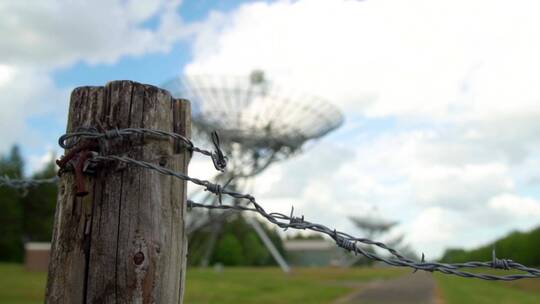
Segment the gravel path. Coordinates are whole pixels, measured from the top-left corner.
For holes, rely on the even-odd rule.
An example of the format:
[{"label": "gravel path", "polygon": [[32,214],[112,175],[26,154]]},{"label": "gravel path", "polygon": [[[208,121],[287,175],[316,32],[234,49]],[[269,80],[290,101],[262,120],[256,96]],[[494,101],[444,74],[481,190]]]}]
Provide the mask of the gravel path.
[{"label": "gravel path", "polygon": [[435,292],[436,285],[431,273],[422,272],[418,272],[413,274],[408,274],[398,278],[385,281],[375,282],[367,285],[359,291],[353,293],[344,298],[340,299],[335,303],[350,304],[357,303],[368,304],[372,303],[389,304],[393,303],[408,304],[437,304]]}]

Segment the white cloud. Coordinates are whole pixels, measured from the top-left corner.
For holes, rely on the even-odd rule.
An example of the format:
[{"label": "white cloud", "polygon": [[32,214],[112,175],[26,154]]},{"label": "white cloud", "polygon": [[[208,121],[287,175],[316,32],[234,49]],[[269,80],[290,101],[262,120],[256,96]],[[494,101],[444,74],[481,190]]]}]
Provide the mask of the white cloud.
[{"label": "white cloud", "polygon": [[445,118],[474,114],[478,115],[530,106],[537,102],[539,82],[536,72],[540,66],[540,60],[536,55],[540,49],[540,21],[536,12],[539,4],[530,0],[513,6],[503,1],[405,1],[285,1],[269,4],[261,3],[245,5],[229,15],[207,21],[205,32],[196,41],[194,61],[185,68],[189,73],[246,73],[255,68],[261,68],[296,87],[301,87],[324,96],[350,109],[356,109],[365,114],[378,116],[397,115],[423,116]]},{"label": "white cloud", "polygon": [[14,72],[12,67],[7,65],[1,65],[0,63],[0,86],[4,85],[7,82],[12,78],[13,72]]},{"label": "white cloud", "polygon": [[512,219],[512,218],[523,219],[534,219],[540,217],[540,202],[534,198],[526,197],[522,197],[509,193],[505,193],[492,198],[488,203],[488,206],[493,210],[499,212],[506,217]]},{"label": "white cloud", "polygon": [[[29,2],[19,1],[3,2],[0,6],[0,41],[0,58],[7,63],[21,65],[37,65],[55,68],[81,60],[90,63],[114,63],[120,56],[131,55],[140,55],[150,52],[163,52],[168,50],[173,42],[183,35],[183,27],[179,18],[173,18],[170,11],[175,11],[180,1],[136,1],[45,1]],[[144,22],[156,17],[159,21],[157,29],[144,28]],[[170,26],[174,20],[175,26]]]},{"label": "white cloud", "polygon": [[443,205],[452,208],[458,208],[463,211],[470,209],[482,204],[488,199],[494,195],[504,191],[512,190],[513,186],[512,180],[507,174],[507,170],[502,164],[489,164],[485,165],[467,165],[460,167],[438,166],[426,166],[419,168],[415,172],[411,172],[410,178],[414,188],[415,196],[417,202],[429,204]]},{"label": "white cloud", "polygon": [[[478,246],[515,228],[526,229],[532,227],[534,221],[515,212],[501,212],[509,203],[500,203],[502,196],[511,195],[513,200],[535,210],[520,193],[523,183],[537,178],[532,169],[538,166],[540,114],[537,105],[540,100],[540,80],[536,75],[540,65],[540,21],[537,1],[525,1],[511,5],[504,1],[344,1],[320,0],[316,1],[286,1],[247,4],[228,14],[217,13],[198,26],[199,34],[194,41],[194,60],[184,68],[187,73],[246,74],[255,69],[262,69],[280,83],[321,96],[340,106],[346,114],[345,130],[325,140],[325,147],[314,148],[304,155],[270,169],[260,177],[255,190],[262,202],[281,202],[270,206],[285,211],[284,201],[295,205],[298,212],[310,215],[310,219],[355,231],[345,218],[347,215],[377,211],[384,217],[401,221],[401,229],[415,247],[434,258],[447,246]],[[369,121],[384,118],[389,124],[368,129]],[[353,119],[363,119],[368,123],[363,124]]]},{"label": "white cloud", "polygon": [[441,253],[440,250],[447,246],[461,245],[456,242],[456,235],[460,235],[467,224],[464,221],[459,212],[449,210],[439,207],[431,207],[421,211],[418,215],[404,230],[407,231],[407,238],[415,247],[424,251],[431,258]]},{"label": "white cloud", "polygon": [[0,142],[0,152],[16,142],[27,147],[32,147],[45,144],[39,136],[28,123],[27,119],[31,118],[37,115],[49,115],[55,118],[61,117],[65,119],[67,110],[68,92],[65,90],[56,88],[49,74],[45,71],[39,69],[23,67],[9,66],[9,75],[4,83],[0,84],[0,105],[3,109],[0,112],[0,135],[2,139]]},{"label": "white cloud", "polygon": [[496,238],[505,235],[508,231],[517,229],[526,230],[535,227],[538,223],[537,219],[540,215],[540,202],[534,198],[524,197],[510,193],[502,193],[483,202],[481,209],[475,212],[463,212],[459,210],[442,207],[430,207],[422,210],[414,220],[406,223],[400,230],[406,233],[407,239],[418,249],[424,250],[430,258],[436,258],[442,254],[444,248],[464,248],[469,249],[484,245],[492,241]]},{"label": "white cloud", "polygon": [[[3,1],[0,5],[0,104],[2,108],[0,114],[0,152],[16,142],[26,147],[44,146],[44,141],[28,121],[35,117],[40,116],[65,121],[69,89],[58,88],[54,82],[51,74],[54,70],[81,61],[91,64],[116,62],[121,56],[138,56],[150,53],[169,51],[173,43],[186,36],[189,31],[180,18],[177,11],[180,1],[142,1],[138,0],[122,1]],[[149,27],[145,23],[155,20],[155,26]]]},{"label": "white cloud", "polygon": [[35,155],[30,156],[29,161],[29,171],[32,172],[38,172],[44,169],[46,165],[48,165],[52,160],[56,159],[58,155],[55,150],[51,147],[49,147],[47,152],[44,154],[39,156]]}]

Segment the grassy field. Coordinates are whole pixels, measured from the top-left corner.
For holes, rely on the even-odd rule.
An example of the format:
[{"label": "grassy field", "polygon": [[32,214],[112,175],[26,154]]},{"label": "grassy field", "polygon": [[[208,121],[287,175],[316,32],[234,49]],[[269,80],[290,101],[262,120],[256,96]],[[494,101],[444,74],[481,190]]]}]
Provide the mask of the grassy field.
[{"label": "grassy field", "polygon": [[292,303],[328,303],[337,298],[346,294],[352,290],[352,283],[395,277],[403,273],[394,269],[356,269],[352,270],[342,269],[297,269],[290,274],[285,275],[277,268],[256,269],[252,268],[227,269],[221,273],[217,273],[211,270],[193,269],[187,273],[186,303],[200,304],[205,303]]},{"label": "grassy field", "polygon": [[46,275],[45,273],[33,273],[24,271],[22,266],[17,264],[10,264],[0,263],[0,303],[26,304],[43,303],[43,298]]},{"label": "grassy field", "polygon": [[[212,303],[226,304],[231,303],[255,303],[259,304],[274,303],[327,303],[353,290],[354,283],[362,282],[399,276],[403,271],[392,269],[297,269],[290,274],[285,275],[278,268],[226,268],[221,272],[217,272],[211,269],[189,269],[187,273],[187,281],[185,299],[185,303],[193,304]],[[21,265],[0,263],[0,303],[26,304],[43,303],[43,298],[46,275],[42,273],[31,273],[24,271]]]},{"label": "grassy field", "polygon": [[445,304],[461,304],[465,303],[486,304],[527,304],[540,303],[540,279],[529,279],[510,282],[493,282],[449,276],[438,273],[435,276]]},{"label": "grassy field", "polygon": [[[368,269],[296,269],[293,273],[286,275],[276,268],[227,268],[220,272],[209,269],[188,269],[185,303],[193,304],[214,303],[226,304],[231,303],[255,303],[259,304],[274,303],[328,303],[352,291],[359,283],[395,277],[404,274],[407,270],[386,268]],[[492,304],[519,303],[540,303],[540,280],[525,280],[513,282],[491,282],[434,274],[445,304],[488,303]],[[45,273],[33,273],[24,271],[21,265],[0,263],[0,303],[27,304],[42,303],[46,277]]]}]

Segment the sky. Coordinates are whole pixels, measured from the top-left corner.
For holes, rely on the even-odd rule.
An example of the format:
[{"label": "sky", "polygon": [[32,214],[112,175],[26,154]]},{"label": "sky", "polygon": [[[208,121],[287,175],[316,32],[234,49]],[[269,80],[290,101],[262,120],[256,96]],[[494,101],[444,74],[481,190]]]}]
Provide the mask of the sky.
[{"label": "sky", "polygon": [[[62,153],[56,146],[57,137],[64,132],[70,91],[80,85],[103,85],[109,80],[128,79],[160,86],[169,79],[184,74],[244,75],[255,69],[262,69],[272,79],[281,84],[328,100],[344,113],[345,122],[339,129],[311,144],[303,153],[271,167],[256,180],[253,193],[268,210],[288,213],[293,204],[297,215],[303,214],[307,219],[358,234],[347,216],[372,216],[400,222],[393,234],[404,234],[406,242],[428,258],[438,258],[447,247],[471,248],[488,243],[512,231],[530,229],[540,224],[540,76],[540,3],[536,1],[463,0],[441,1],[401,0],[217,1],[134,1],[13,1],[0,1],[0,152],[6,152],[12,144],[19,143],[28,162],[27,173],[37,170],[55,153]],[[210,166],[194,158],[189,172],[199,178],[211,178]]]}]

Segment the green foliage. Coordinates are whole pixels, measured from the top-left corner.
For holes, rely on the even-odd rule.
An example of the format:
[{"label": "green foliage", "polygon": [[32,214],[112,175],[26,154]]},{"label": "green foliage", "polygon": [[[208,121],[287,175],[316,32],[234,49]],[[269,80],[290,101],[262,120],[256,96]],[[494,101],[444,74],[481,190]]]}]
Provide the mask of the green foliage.
[{"label": "green foliage", "polygon": [[[23,221],[24,239],[34,241],[47,242],[51,240],[57,193],[57,186],[53,184],[44,184],[29,190],[26,196],[22,197],[22,203],[24,214]],[[54,177],[56,174],[56,165],[52,160],[43,170],[33,175],[33,178],[38,179],[42,179]]]},{"label": "green foliage", "polygon": [[244,260],[245,265],[249,265],[260,266],[267,264],[267,261],[270,255],[265,247],[261,246],[261,242],[255,232],[248,232],[243,240],[242,245],[242,249],[244,253],[245,262]]},{"label": "green foliage", "polygon": [[[219,233],[218,239],[210,260],[210,265],[220,263],[229,266],[264,266],[277,265],[258,236],[250,225],[246,222],[242,216],[236,216],[230,218],[223,224]],[[208,245],[211,234],[211,229],[196,232],[190,236],[189,242],[188,265],[200,265],[202,257]],[[269,229],[266,225],[261,225],[278,250],[284,255],[284,250],[281,238],[278,233],[274,230]]]},{"label": "green foliage", "polygon": [[[23,251],[22,234],[23,230],[22,226],[23,210],[20,200],[20,195],[17,190],[1,187],[0,190],[0,207],[2,211],[0,214],[0,260],[7,261],[21,261]],[[8,155],[0,158],[0,175],[4,175],[13,178],[18,178],[22,177],[23,167],[22,157],[20,155],[20,151],[18,147],[14,146]]]},{"label": "green foliage", "polygon": [[[4,187],[0,187],[0,208],[3,208],[0,217],[0,260],[5,261],[22,261],[23,255],[23,243],[27,241],[50,241],[51,237],[55,209],[57,190],[56,185],[48,184],[29,189],[25,196],[22,195],[21,191]],[[16,179],[23,178],[24,162],[18,147],[14,146],[7,156],[0,157],[0,175]],[[43,170],[33,175],[32,178],[48,178],[55,175],[55,165],[52,160]]]},{"label": "green foliage", "polygon": [[526,265],[540,265],[540,253],[537,249],[540,245],[540,227],[539,227],[531,231],[523,233],[521,232],[513,232],[491,244],[472,250],[467,251],[460,249],[450,249],[446,251],[441,259],[442,262],[454,262],[477,261],[487,261],[491,260],[492,253],[492,249],[496,248],[496,253],[499,258],[504,257]]},{"label": "green foliage", "polygon": [[235,266],[240,265],[243,261],[243,254],[241,244],[235,236],[231,234],[226,234],[218,243],[214,256],[214,262],[222,264],[228,266]]},{"label": "green foliage", "polygon": [[11,149],[9,155],[6,157],[2,157],[2,170],[6,170],[2,173],[6,173],[10,176],[14,178],[21,178],[23,175],[24,163],[18,146],[14,145]]}]

